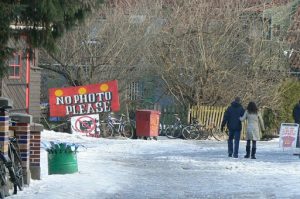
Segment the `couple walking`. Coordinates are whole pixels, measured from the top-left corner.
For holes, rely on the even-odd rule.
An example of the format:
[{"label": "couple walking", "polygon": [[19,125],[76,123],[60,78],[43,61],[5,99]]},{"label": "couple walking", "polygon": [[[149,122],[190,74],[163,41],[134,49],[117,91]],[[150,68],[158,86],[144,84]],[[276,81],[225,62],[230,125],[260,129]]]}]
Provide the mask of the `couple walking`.
[{"label": "couple walking", "polygon": [[[246,138],[247,142],[246,147],[246,153],[245,158],[250,158],[250,149],[251,151],[251,158],[256,159],[255,155],[256,153],[256,141],[260,139],[260,130],[264,131],[264,126],[262,118],[255,103],[250,101],[247,107],[246,112],[240,103],[240,98],[236,97],[235,99],[227,109],[224,114],[223,121],[222,120],[221,130],[223,130],[226,124],[229,131],[228,146],[228,156],[231,157],[238,158],[239,145],[242,126],[241,122],[247,120],[248,123],[247,128]],[[251,147],[251,141],[252,143],[252,150]],[[234,139],[234,144],[233,142]]]}]

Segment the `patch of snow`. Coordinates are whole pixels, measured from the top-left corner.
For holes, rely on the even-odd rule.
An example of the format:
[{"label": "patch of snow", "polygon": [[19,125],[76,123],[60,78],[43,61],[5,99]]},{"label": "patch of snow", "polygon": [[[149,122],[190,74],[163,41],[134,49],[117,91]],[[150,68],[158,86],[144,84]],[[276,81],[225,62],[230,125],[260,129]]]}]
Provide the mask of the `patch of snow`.
[{"label": "patch of snow", "polygon": [[56,175],[48,175],[47,164],[47,152],[42,148],[41,155],[41,166],[42,180],[32,180],[30,185],[16,195],[9,197],[16,199],[64,199],[69,198],[88,199],[139,199],[143,198],[156,199],[174,199],[197,198],[220,199],[246,198],[257,199],[300,198],[300,160],[298,156],[293,156],[290,150],[279,149],[278,138],[271,141],[258,141],[257,146],[257,160],[243,158],[245,151],[245,142],[241,140],[239,159],[227,158],[227,141],[220,142],[211,140],[203,141],[194,141],[178,139],[168,139],[160,136],[157,141],[153,140],[109,139],[86,137],[86,135],[61,133],[44,130],[42,134],[42,142],[57,141],[69,142],[84,145],[77,155],[79,172],[74,174]]}]

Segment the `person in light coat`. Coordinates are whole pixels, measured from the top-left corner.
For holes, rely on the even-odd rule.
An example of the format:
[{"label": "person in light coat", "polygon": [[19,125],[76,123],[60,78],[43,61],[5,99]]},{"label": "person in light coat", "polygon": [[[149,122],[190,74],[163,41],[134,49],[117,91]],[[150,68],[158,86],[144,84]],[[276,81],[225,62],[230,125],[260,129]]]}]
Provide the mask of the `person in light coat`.
[{"label": "person in light coat", "polygon": [[250,157],[251,140],[252,141],[251,158],[252,159],[256,159],[255,155],[256,153],[256,141],[259,140],[260,140],[261,135],[261,131],[265,131],[264,124],[261,114],[260,114],[256,105],[254,102],[249,102],[247,109],[242,117],[240,117],[241,122],[242,121],[247,120],[248,124],[247,123],[246,141],[247,139],[246,150],[246,155],[243,157],[248,158]]}]

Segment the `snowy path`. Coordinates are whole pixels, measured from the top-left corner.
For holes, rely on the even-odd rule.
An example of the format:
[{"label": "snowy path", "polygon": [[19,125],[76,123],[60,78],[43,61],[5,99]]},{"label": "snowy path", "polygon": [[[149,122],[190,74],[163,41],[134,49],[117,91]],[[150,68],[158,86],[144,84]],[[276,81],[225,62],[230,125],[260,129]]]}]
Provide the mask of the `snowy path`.
[{"label": "snowy path", "polygon": [[226,142],[173,140],[162,138],[157,141],[143,140],[128,140],[96,139],[58,133],[43,132],[43,140],[55,140],[59,136],[61,140],[70,141],[83,144],[88,148],[78,154],[79,173],[64,175],[47,175],[47,154],[43,150],[42,157],[42,181],[32,181],[31,185],[17,195],[9,198],[44,199],[65,199],[69,198],[88,199],[154,199],[217,198],[249,198],[253,199],[264,198],[272,199],[283,198],[300,198],[300,158],[278,148],[278,142],[274,141],[268,142],[258,142],[258,149],[257,160],[246,159],[242,158],[246,142],[241,142],[239,159],[228,158],[226,152]]}]

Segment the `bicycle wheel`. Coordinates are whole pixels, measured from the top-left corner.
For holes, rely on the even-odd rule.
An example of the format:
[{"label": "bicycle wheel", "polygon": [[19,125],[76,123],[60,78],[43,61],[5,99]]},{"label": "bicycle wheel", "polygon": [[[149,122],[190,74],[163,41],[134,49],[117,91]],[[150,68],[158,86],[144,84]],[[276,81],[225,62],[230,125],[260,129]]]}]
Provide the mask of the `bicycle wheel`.
[{"label": "bicycle wheel", "polygon": [[207,130],[203,127],[198,127],[198,131],[199,135],[198,139],[204,140],[208,139],[209,135],[210,134],[208,130]]},{"label": "bicycle wheel", "polygon": [[0,199],[4,199],[6,194],[5,193],[6,186],[7,182],[6,177],[6,169],[3,161],[1,161],[0,164]]},{"label": "bicycle wheel", "polygon": [[194,126],[190,125],[191,126],[186,126],[184,129],[183,127],[182,134],[185,139],[198,139],[199,135],[199,133],[198,129]]},{"label": "bicycle wheel", "polygon": [[22,191],[24,186],[24,182],[23,173],[22,163],[21,159],[19,155],[16,151],[14,151],[15,155],[15,159],[13,163],[13,167],[15,172],[16,179],[16,183],[20,191]]},{"label": "bicycle wheel", "polygon": [[179,127],[170,127],[166,128],[165,132],[167,137],[171,139],[179,138],[182,134],[181,135],[181,131]]},{"label": "bicycle wheel", "polygon": [[114,137],[116,135],[113,127],[109,125],[107,125],[107,130],[109,137]]},{"label": "bicycle wheel", "polygon": [[23,176],[22,161],[19,153],[17,150],[18,148],[15,143],[10,143],[9,145],[10,148],[8,152],[10,153],[8,154],[12,163],[13,174],[10,174],[15,176],[13,178],[11,175],[11,179],[14,185],[14,194],[17,194],[18,187],[21,192],[23,190],[24,182]]},{"label": "bicycle wheel", "polygon": [[225,132],[222,132],[218,127],[216,130],[215,128],[212,132],[213,137],[217,140],[219,141],[226,140],[228,136]]},{"label": "bicycle wheel", "polygon": [[122,132],[121,133],[124,137],[128,138],[132,138],[133,136],[133,132],[134,130],[132,126],[129,122],[125,122],[122,127],[121,130]]}]

